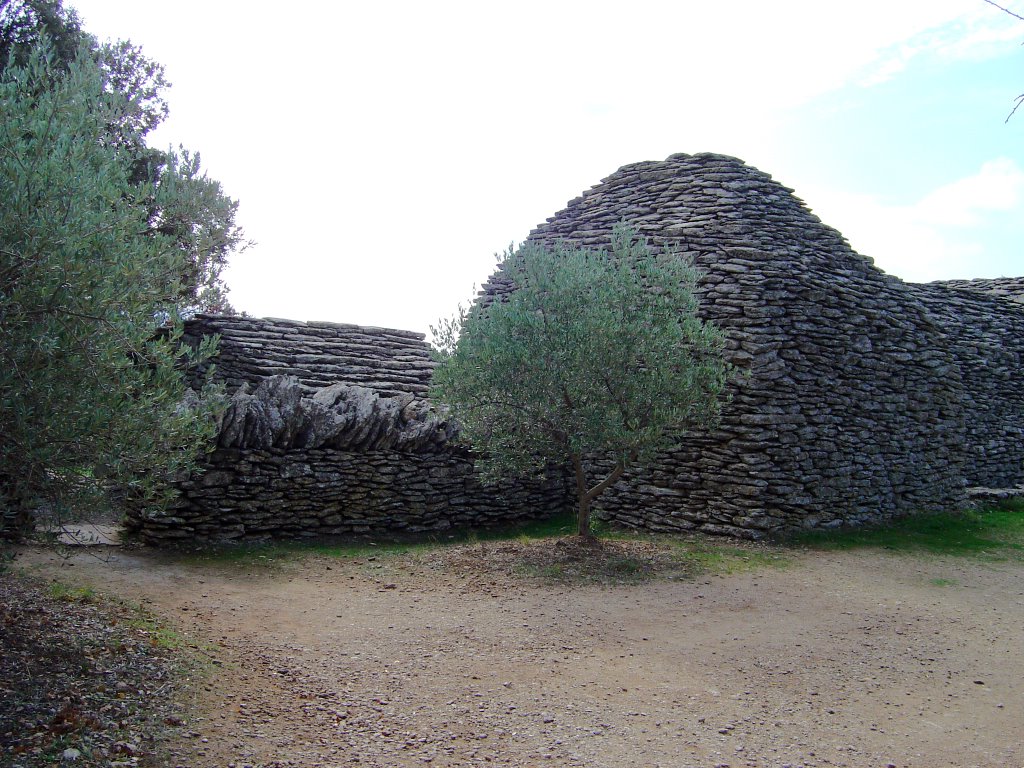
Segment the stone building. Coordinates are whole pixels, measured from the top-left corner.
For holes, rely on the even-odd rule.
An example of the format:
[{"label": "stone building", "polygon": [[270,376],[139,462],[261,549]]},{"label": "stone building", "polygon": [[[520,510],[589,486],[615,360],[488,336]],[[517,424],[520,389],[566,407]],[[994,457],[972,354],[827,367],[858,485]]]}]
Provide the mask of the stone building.
[{"label": "stone building", "polygon": [[[969,487],[1012,488],[1024,482],[1024,277],[910,285],[877,269],[770,176],[728,156],[679,154],[664,161],[625,165],[529,234],[532,242],[564,241],[594,248],[607,247],[613,225],[625,221],[655,244],[689,256],[701,270],[701,313],[726,331],[728,358],[738,371],[718,430],[712,434],[680,434],[676,446],[644,470],[629,472],[595,504],[600,514],[621,524],[655,530],[697,530],[755,538],[782,529],[864,523],[906,513],[963,508]],[[514,483],[493,491],[477,484],[469,455],[451,443],[452,430],[424,401],[432,365],[422,334],[345,325],[201,316],[188,325],[190,335],[218,332],[222,338],[217,371],[235,397],[206,473],[183,482],[183,501],[172,516],[137,516],[133,523],[147,539],[329,534],[391,530],[419,531],[551,513],[572,503],[559,480],[542,486]],[[485,297],[510,289],[499,270],[483,288]]]},{"label": "stone building", "polygon": [[[480,485],[467,450],[453,443],[454,427],[430,407],[425,398],[433,365],[423,333],[331,323],[200,315],[186,323],[185,340],[197,343],[204,335],[220,335],[215,377],[224,383],[231,400],[213,451],[202,461],[202,472],[179,482],[181,497],[169,514],[136,509],[127,524],[144,541],[251,539],[440,531],[455,527],[470,528],[552,515],[567,508],[569,498],[560,474],[545,482],[507,482],[491,488]],[[204,377],[206,370],[196,370],[194,382]]]},{"label": "stone building", "polygon": [[[711,154],[681,155],[625,166],[574,200],[530,234],[529,241],[607,247],[614,224],[628,222],[654,245],[666,246],[690,258],[703,272],[701,314],[727,331],[729,359],[743,375],[735,380],[719,431],[709,436],[681,434],[676,449],[663,455],[649,469],[628,474],[595,504],[610,518],[624,524],[658,530],[695,529],[746,536],[787,528],[855,524],[911,512],[963,508],[967,486],[1014,486],[1024,483],[1024,387],[1019,386],[1024,365],[1024,279],[908,284],[875,268],[871,260],[854,252],[839,232],[821,223],[788,188],[734,158]],[[508,289],[499,270],[484,288],[485,295]]]}]

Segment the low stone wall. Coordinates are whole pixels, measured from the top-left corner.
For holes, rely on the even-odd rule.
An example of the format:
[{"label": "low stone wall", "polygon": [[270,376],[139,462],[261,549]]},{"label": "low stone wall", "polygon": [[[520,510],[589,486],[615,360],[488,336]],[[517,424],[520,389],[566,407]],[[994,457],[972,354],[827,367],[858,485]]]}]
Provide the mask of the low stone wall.
[{"label": "low stone wall", "polygon": [[[295,376],[304,388],[311,391],[338,383],[360,386],[371,389],[384,396],[411,394],[418,398],[426,397],[434,364],[423,333],[328,322],[305,322],[272,318],[231,317],[200,314],[185,324],[184,340],[195,344],[204,336],[218,334],[221,339],[219,354],[214,361],[218,377],[231,393],[244,384],[254,388],[266,378],[277,375]],[[194,373],[203,376],[209,366],[203,366]]]},{"label": "low stone wall", "polygon": [[407,533],[493,526],[500,523],[541,518],[565,511],[568,497],[563,480],[556,478],[546,482],[505,484],[492,487],[481,486],[467,453],[455,450],[429,454],[382,451],[357,452],[322,449],[300,451],[216,449],[205,462],[205,472],[180,484],[182,498],[168,514],[138,513],[130,518],[128,527],[146,543],[163,544],[179,541],[247,541],[277,538]]},{"label": "low stone wall", "polygon": [[[255,370],[280,371],[289,358],[279,336],[282,321],[207,317],[189,325],[189,331],[215,332],[225,327],[216,373],[233,389],[213,450],[200,464],[200,471],[176,484],[181,494],[170,511],[134,510],[127,517],[127,528],[145,543],[249,541],[276,538],[408,533],[484,527],[551,516],[569,510],[570,499],[563,472],[553,471],[547,481],[512,481],[484,487],[474,471],[472,456],[456,442],[457,430],[425,401],[409,390],[407,359],[397,366],[387,360],[387,347],[375,350],[381,364],[373,369],[373,388],[344,382],[365,381],[365,363],[350,371],[329,372],[353,354],[337,337],[323,351],[324,361],[297,361],[292,375],[256,376]],[[420,335],[411,333],[401,347],[403,357],[419,361],[428,350]],[[396,337],[393,332],[343,326],[347,338]],[[273,363],[257,357],[262,328],[272,340]],[[249,356],[241,355],[237,339],[242,337]],[[312,324],[295,324],[302,336]],[[329,375],[329,386],[315,385]]]}]

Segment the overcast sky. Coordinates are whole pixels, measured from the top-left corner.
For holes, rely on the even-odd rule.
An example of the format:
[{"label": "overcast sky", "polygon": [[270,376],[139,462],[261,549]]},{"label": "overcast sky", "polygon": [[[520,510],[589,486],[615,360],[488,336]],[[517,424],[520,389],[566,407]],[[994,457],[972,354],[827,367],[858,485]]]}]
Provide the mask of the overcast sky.
[{"label": "overcast sky", "polygon": [[[199,150],[206,168],[240,204],[240,222],[257,245],[235,259],[226,275],[235,307],[254,315],[357,323],[423,331],[466,299],[494,268],[494,255],[623,164],[705,151],[735,155],[793,188],[821,218],[887,271],[908,280],[1023,275],[1021,226],[1024,221],[1024,113],[1003,123],[1024,85],[1024,24],[980,0],[867,0],[843,4],[813,0],[513,2],[330,2],[280,3],[179,0],[172,4],[130,0],[65,0],[79,11],[85,29],[103,39],[130,39],[168,69],[171,115],[150,142]],[[1024,16],[1023,0],[1001,3]]]}]

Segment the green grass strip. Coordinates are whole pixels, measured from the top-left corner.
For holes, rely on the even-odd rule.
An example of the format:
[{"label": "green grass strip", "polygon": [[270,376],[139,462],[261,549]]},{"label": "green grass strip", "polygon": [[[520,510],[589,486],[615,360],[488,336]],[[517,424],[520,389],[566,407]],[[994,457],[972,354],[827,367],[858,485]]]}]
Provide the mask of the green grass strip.
[{"label": "green grass strip", "polygon": [[787,539],[790,543],[818,549],[845,550],[860,548],[877,548],[906,553],[926,553],[996,560],[1024,560],[1024,500],[1016,500],[993,508],[958,513],[922,514],[901,518],[884,525],[829,531],[817,531],[797,534]]}]

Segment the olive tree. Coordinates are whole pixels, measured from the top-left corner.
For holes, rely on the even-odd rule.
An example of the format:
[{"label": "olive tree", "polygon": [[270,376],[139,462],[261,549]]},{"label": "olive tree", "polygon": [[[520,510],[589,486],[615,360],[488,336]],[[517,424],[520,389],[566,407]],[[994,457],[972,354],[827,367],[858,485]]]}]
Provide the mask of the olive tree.
[{"label": "olive tree", "polygon": [[36,88],[52,87],[81,59],[88,59],[98,67],[104,90],[119,104],[117,109],[104,112],[108,121],[101,137],[129,166],[129,180],[136,185],[148,184],[152,192],[136,196],[134,203],[145,211],[148,228],[165,237],[173,237],[186,258],[182,265],[178,306],[185,314],[199,311],[234,314],[222,276],[230,256],[244,252],[250,244],[237,222],[238,203],[225,194],[219,183],[202,172],[199,153],[166,150],[147,145],[147,137],[170,113],[165,94],[170,87],[163,65],[147,57],[141,47],[124,40],[102,43],[82,28],[77,12],[61,0],[0,0],[0,74],[9,66],[24,67],[38,45],[49,46],[48,80],[37,79]]},{"label": "olive tree", "polygon": [[715,423],[727,374],[721,330],[699,318],[695,287],[698,273],[681,255],[654,250],[631,229],[616,227],[609,251],[584,250],[561,244],[548,248],[529,243],[506,253],[501,268],[508,291],[472,306],[433,330],[439,364],[434,373],[431,397],[448,407],[468,444],[475,449],[485,480],[505,475],[537,475],[553,464],[572,467],[578,506],[578,534],[589,537],[591,504],[631,466],[645,464],[686,430],[704,429]]},{"label": "olive tree", "polygon": [[[137,183],[132,178],[134,156],[110,139],[109,128],[127,107],[122,96],[107,89],[104,74],[91,56],[80,55],[65,69],[56,69],[51,48],[43,43],[32,50],[24,65],[10,64],[0,76],[0,298],[0,514],[0,526],[38,506],[85,505],[101,501],[107,487],[155,498],[162,478],[188,466],[215,422],[210,407],[184,408],[185,386],[181,369],[180,324],[173,324],[189,274],[190,256],[176,232],[163,232],[150,220],[151,202],[162,210],[193,209],[202,204],[196,185]],[[208,342],[196,355],[208,355],[213,349]]]}]

